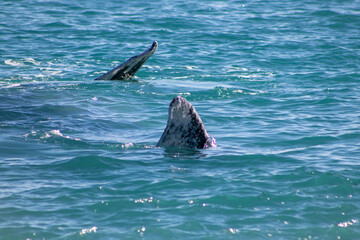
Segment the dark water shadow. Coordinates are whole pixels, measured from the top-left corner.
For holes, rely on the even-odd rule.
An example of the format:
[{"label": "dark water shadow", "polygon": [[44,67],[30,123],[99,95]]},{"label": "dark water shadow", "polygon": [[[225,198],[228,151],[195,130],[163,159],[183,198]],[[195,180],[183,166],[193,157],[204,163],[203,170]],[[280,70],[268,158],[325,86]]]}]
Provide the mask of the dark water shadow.
[{"label": "dark water shadow", "polygon": [[207,156],[202,150],[196,149],[188,149],[176,148],[172,147],[170,148],[163,148],[164,150],[164,156],[168,158],[175,159],[198,159],[203,158]]}]

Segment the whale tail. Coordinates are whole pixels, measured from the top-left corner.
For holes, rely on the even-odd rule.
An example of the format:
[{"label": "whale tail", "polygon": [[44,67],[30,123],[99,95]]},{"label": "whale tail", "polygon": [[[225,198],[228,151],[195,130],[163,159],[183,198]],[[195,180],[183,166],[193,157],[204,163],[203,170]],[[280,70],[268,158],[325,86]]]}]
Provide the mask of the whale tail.
[{"label": "whale tail", "polygon": [[129,59],[125,62],[97,78],[94,80],[130,80],[136,73],[147,60],[150,56],[154,54],[158,46],[158,45],[157,41],[154,41],[151,47],[142,53],[133,57]]},{"label": "whale tail", "polygon": [[159,141],[156,146],[159,147],[167,147],[190,148],[199,148],[215,147],[216,145],[215,139],[209,136],[202,122],[200,117],[192,105],[185,99],[179,96],[174,98],[170,104],[168,120],[167,125]]}]

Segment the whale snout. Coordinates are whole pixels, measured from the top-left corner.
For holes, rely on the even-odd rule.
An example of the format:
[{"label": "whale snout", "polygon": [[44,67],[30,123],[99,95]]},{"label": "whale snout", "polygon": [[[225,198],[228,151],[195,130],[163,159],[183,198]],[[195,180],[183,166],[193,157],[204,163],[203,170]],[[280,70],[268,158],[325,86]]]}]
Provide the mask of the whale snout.
[{"label": "whale snout", "polygon": [[178,104],[184,99],[180,96],[175,97],[172,101],[171,100],[170,107],[171,107],[175,105],[176,104]]},{"label": "whale snout", "polygon": [[217,146],[216,145],[215,139],[211,139],[204,126],[200,117],[192,105],[184,98],[177,96],[170,103],[168,119],[167,125],[159,141],[156,146],[159,147],[167,147],[190,148],[204,148]]}]

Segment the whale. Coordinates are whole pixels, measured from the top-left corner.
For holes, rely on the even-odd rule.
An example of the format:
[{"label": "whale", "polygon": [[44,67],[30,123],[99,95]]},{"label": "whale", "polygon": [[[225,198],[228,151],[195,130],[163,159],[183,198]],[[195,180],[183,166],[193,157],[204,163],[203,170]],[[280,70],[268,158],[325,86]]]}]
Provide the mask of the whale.
[{"label": "whale", "polygon": [[132,57],[126,61],[104,74],[95,79],[96,80],[131,80],[132,78],[147,60],[154,54],[157,49],[158,45],[157,41],[154,41],[151,47],[146,50],[142,53],[138,55]]},{"label": "whale", "polygon": [[163,133],[156,146],[157,147],[163,147],[167,148],[171,147],[180,148],[185,148],[200,149],[212,147],[216,147],[216,140],[208,134],[202,121],[199,115],[193,106],[184,98],[177,96],[171,101],[168,112],[168,118],[167,125]]},{"label": "whale", "polygon": [[[216,140],[208,134],[202,121],[199,115],[193,106],[184,98],[177,96],[171,101],[168,112],[168,118],[167,125],[156,146],[157,147],[161,147],[168,148],[172,147],[177,148],[199,149],[211,147],[216,147]],[[94,80],[131,80],[132,78],[145,62],[154,54],[157,49],[158,45],[157,41],[154,41],[151,47],[140,54],[132,57],[123,63],[97,78]]]}]

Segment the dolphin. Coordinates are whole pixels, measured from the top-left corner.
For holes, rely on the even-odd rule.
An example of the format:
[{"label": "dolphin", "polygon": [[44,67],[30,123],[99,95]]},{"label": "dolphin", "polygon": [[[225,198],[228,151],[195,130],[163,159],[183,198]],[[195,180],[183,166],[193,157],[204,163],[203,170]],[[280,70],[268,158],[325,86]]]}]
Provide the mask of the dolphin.
[{"label": "dolphin", "polygon": [[205,128],[200,117],[193,106],[185,99],[177,95],[172,101],[169,107],[169,111],[167,125],[161,137],[156,146],[157,147],[166,147],[189,148],[196,148],[198,149],[210,147],[216,147],[216,143],[215,138],[210,137]]},{"label": "dolphin", "polygon": [[151,47],[142,53],[131,58],[106,73],[95,79],[96,80],[130,80],[136,73],[147,60],[150,56],[154,54],[158,46],[158,45],[157,41],[154,41]]}]

